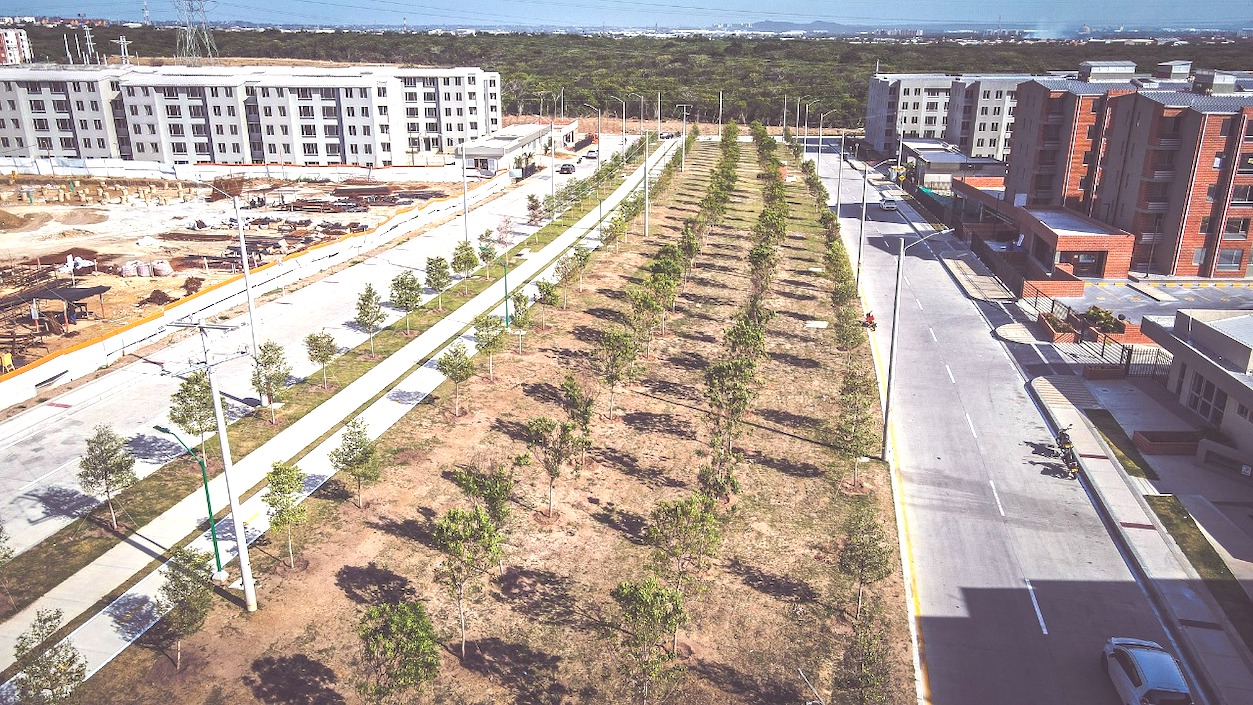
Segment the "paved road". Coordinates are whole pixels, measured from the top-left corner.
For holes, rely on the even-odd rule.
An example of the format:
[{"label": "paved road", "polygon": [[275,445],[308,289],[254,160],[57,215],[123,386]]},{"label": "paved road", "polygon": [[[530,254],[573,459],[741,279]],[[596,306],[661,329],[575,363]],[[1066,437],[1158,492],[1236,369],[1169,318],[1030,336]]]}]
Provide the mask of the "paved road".
[{"label": "paved road", "polygon": [[[1164,630],[1080,484],[1056,476],[1057,466],[1035,451],[1052,437],[1025,388],[1025,381],[977,306],[964,296],[933,253],[955,246],[941,237],[908,250],[901,304],[898,362],[893,423],[907,541],[907,559],[913,572],[923,674],[921,694],[939,705],[982,703],[1115,703],[1118,699],[1096,661],[1102,642],[1112,634],[1166,641]],[[868,223],[862,280],[864,298],[881,323],[874,340],[882,378],[888,352],[897,236],[914,234],[907,218],[925,233],[931,229],[906,205],[899,214],[876,212],[874,222]],[[845,163],[842,186],[844,239],[856,257],[858,223],[848,217],[859,210],[862,183]],[[830,152],[823,157],[822,174],[834,195],[836,162]]]},{"label": "paved road", "polygon": [[[175,442],[151,430],[154,425],[168,425],[168,403],[182,379],[173,375],[204,359],[200,338],[186,334],[141,362],[132,363],[0,424],[0,517],[17,552],[25,551],[98,504],[98,498],[84,493],[77,481],[78,461],[95,426],[108,423],[127,440],[138,460],[137,473],[144,477],[183,452]],[[310,285],[258,306],[258,341],[274,340],[283,345],[296,378],[317,373],[317,367],[306,358],[302,340],[308,333],[323,330],[332,334],[341,349],[352,349],[368,337],[353,324],[357,295],[371,282],[386,302],[390,279],[407,268],[422,276],[427,257],[449,257],[465,233],[460,215],[443,226]],[[469,213],[469,234],[476,247],[479,232],[496,227],[505,214],[525,224],[527,195],[545,196],[551,192],[555,175],[557,188],[570,178],[586,178],[595,170],[595,163],[585,160],[574,175],[561,175],[547,169]],[[251,359],[241,358],[218,367],[220,389],[236,405],[236,415],[258,402],[250,384]],[[246,348],[251,337],[245,326],[219,342],[220,350]],[[441,215],[418,219],[406,232],[460,208],[460,199],[440,207]],[[385,307],[386,324],[399,319],[402,313]],[[518,225],[519,238],[531,234],[535,228]],[[246,313],[227,323],[246,325]],[[607,137],[605,147],[615,144]]]}]

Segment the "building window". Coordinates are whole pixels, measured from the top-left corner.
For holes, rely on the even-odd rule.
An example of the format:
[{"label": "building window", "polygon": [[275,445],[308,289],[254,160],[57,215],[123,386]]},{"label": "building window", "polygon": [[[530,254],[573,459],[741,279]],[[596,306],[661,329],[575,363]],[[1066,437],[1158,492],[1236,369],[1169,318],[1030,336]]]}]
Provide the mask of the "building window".
[{"label": "building window", "polygon": [[1210,216],[1203,216],[1200,223],[1198,232],[1203,235],[1207,235],[1211,234],[1212,220]]},{"label": "building window", "polygon": [[1221,425],[1227,398],[1226,393],[1219,389],[1211,382],[1200,375],[1194,372],[1189,392],[1187,405],[1192,410],[1216,426]]},{"label": "building window", "polygon": [[301,137],[316,137],[316,126],[312,125],[301,125]]},{"label": "building window", "polygon": [[1223,240],[1242,239],[1248,239],[1250,224],[1250,218],[1229,218],[1226,222],[1223,234]]},{"label": "building window", "polygon": [[1219,249],[1215,265],[1215,270],[1225,272],[1240,271],[1244,252],[1242,249],[1230,248],[1232,249]]},{"label": "building window", "polygon": [[316,156],[318,153],[316,144],[303,144],[302,147],[303,154],[307,156]]},{"label": "building window", "polygon": [[304,118],[313,118],[314,114],[312,106],[301,105],[299,108],[299,117]]},{"label": "building window", "polygon": [[1231,205],[1236,206],[1242,206],[1253,205],[1253,185],[1236,185],[1233,190]]},{"label": "building window", "polygon": [[185,142],[171,142],[171,149],[172,153],[177,154],[187,154],[187,148]]},{"label": "building window", "polygon": [[1253,174],[1253,151],[1239,154],[1239,160],[1237,166],[1237,173],[1244,174]]}]

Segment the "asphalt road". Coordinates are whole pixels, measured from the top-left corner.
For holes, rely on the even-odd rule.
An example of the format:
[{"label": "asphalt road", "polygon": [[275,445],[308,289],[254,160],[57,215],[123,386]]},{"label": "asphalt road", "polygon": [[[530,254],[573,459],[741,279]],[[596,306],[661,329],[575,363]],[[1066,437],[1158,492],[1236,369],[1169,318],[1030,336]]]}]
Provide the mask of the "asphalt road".
[{"label": "asphalt road", "polygon": [[[1038,452],[1052,437],[1026,389],[1024,377],[992,330],[982,308],[965,297],[934,254],[954,245],[941,236],[908,250],[901,301],[893,423],[907,538],[906,557],[913,573],[923,676],[921,694],[937,705],[999,704],[1116,703],[1118,698],[1097,662],[1102,643],[1111,635],[1142,637],[1166,643],[1164,630],[1080,483],[1058,477],[1059,465]],[[878,212],[871,199],[862,280],[864,298],[880,322],[874,341],[884,366],[887,360],[898,235],[916,236],[905,218],[930,228],[906,205],[899,214]],[[860,211],[861,182],[846,162],[843,171],[843,233],[855,258],[858,223],[848,217]],[[822,173],[834,197],[836,161],[830,151],[823,158]]]}]

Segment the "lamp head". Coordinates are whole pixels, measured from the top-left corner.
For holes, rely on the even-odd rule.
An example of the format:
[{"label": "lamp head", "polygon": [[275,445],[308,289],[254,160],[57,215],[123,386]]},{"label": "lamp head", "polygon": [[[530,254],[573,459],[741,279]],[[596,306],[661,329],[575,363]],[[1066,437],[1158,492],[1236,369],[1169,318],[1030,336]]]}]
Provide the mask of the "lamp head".
[{"label": "lamp head", "polygon": [[171,430],[167,427],[159,425],[154,425],[153,428],[157,431],[164,434],[172,434]]}]

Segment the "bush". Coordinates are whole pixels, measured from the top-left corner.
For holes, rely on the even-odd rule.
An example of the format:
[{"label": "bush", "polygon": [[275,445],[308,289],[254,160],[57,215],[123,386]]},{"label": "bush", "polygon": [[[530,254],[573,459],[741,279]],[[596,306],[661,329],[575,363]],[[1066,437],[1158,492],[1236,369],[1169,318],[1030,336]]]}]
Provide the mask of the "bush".
[{"label": "bush", "polygon": [[1054,315],[1050,313],[1041,313],[1042,317],[1054,331],[1061,333],[1073,333],[1074,329],[1070,324]]},{"label": "bush", "polygon": [[1091,326],[1102,333],[1120,333],[1125,332],[1125,325],[1112,312],[1097,306],[1092,306],[1085,312],[1084,316]]},{"label": "bush", "polygon": [[204,281],[201,277],[190,276],[185,279],[182,287],[186,295],[191,295],[196,293],[201,290]]}]

